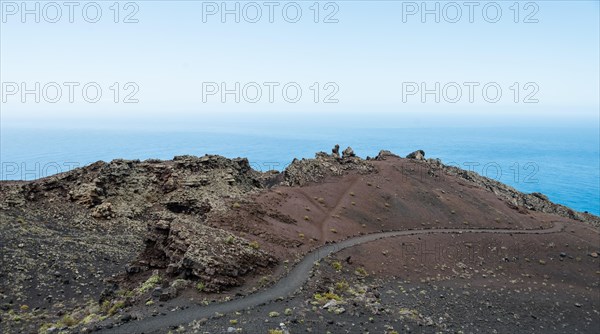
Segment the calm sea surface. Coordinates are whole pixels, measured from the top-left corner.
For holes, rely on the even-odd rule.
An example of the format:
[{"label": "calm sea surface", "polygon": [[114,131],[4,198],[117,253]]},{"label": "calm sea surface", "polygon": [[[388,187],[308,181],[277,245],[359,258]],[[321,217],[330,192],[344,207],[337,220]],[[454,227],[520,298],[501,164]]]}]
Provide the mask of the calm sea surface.
[{"label": "calm sea surface", "polygon": [[542,192],[554,201],[582,211],[600,214],[600,136],[597,128],[568,129],[548,128],[533,129],[515,128],[490,129],[460,128],[403,129],[313,128],[299,129],[294,127],[273,129],[266,126],[262,128],[211,129],[185,132],[166,131],[46,130],[3,128],[0,134],[1,180],[25,179],[30,180],[100,160],[109,161],[116,158],[137,159],[159,158],[170,159],[176,155],[193,155],[218,154],[228,157],[248,157],[255,170],[282,169],[295,158],[310,158],[318,151],[328,151],[337,143],[344,148],[350,145],[360,157],[375,156],[380,149],[388,149],[402,156],[419,148],[426,152],[426,157],[440,158],[443,162],[470,169],[510,185],[524,192]]}]

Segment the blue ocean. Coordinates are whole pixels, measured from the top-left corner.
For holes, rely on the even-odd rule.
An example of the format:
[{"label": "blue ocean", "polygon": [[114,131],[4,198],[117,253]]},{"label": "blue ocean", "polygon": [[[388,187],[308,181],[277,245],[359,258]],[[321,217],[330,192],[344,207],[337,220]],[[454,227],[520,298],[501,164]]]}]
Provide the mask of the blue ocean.
[{"label": "blue ocean", "polygon": [[118,158],[145,160],[149,158],[170,159],[177,155],[219,154],[228,157],[247,157],[254,168],[259,170],[282,169],[295,158],[309,158],[319,151],[329,152],[336,143],[343,148],[351,146],[360,157],[374,156],[383,148],[403,156],[417,149],[425,150],[427,158],[439,158],[445,163],[472,170],[510,185],[523,192],[540,192],[547,195],[551,200],[581,211],[600,215],[600,136],[597,128],[409,128],[405,129],[320,127],[297,128],[292,126],[272,128],[266,125],[262,127],[210,129],[189,131],[123,130],[86,130],[3,128],[1,134],[1,180],[33,179],[64,171],[100,160],[107,161]]}]

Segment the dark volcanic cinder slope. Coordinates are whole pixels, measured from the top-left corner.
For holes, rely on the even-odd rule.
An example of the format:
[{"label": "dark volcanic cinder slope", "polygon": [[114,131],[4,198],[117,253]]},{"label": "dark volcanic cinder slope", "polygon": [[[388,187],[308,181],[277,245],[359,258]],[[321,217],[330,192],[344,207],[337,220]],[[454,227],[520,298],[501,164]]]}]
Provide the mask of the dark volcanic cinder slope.
[{"label": "dark volcanic cinder slope", "polygon": [[[31,182],[0,182],[1,259],[0,282],[0,327],[6,332],[63,330],[69,332],[98,329],[129,321],[128,332],[139,322],[141,328],[154,315],[175,314],[164,323],[177,324],[175,311],[195,305],[212,305],[231,298],[242,298],[258,289],[268,292],[270,287],[317,247],[366,234],[402,230],[477,229],[516,231],[550,229],[559,222],[566,232],[543,234],[462,237],[459,233],[389,238],[348,248],[325,262],[335,264],[335,271],[317,269],[303,292],[288,300],[308,323],[293,322],[300,317],[279,302],[228,318],[220,318],[193,324],[199,331],[222,332],[230,327],[259,332],[277,328],[282,321],[297,332],[310,328],[311,321],[323,322],[322,317],[331,318],[332,332],[387,331],[425,323],[432,330],[519,331],[515,322],[530,325],[530,321],[506,321],[494,326],[495,313],[476,312],[483,322],[461,324],[459,315],[450,312],[442,300],[428,315],[416,305],[400,306],[402,295],[385,300],[378,291],[383,287],[395,291],[400,283],[423,285],[423,302],[432,303],[427,294],[438,289],[462,289],[474,295],[485,294],[502,301],[498,308],[504,317],[515,297],[496,292],[535,288],[548,295],[571,290],[568,296],[546,297],[539,308],[565,314],[563,322],[585,332],[598,322],[584,320],[598,313],[598,243],[598,217],[574,211],[550,202],[542,194],[523,194],[498,182],[425,158],[420,150],[403,159],[383,150],[376,158],[362,160],[347,148],[340,157],[337,147],[332,154],[318,153],[314,159],[295,160],[283,173],[252,171],[246,159],[230,160],[219,156],[177,157],[171,161],[127,161],[99,162],[71,172]],[[462,251],[423,256],[420,252],[424,238],[438,246]],[[565,302],[581,305],[582,319],[555,305]],[[360,328],[336,327],[338,322],[350,321],[354,317],[363,322]],[[280,313],[270,326],[264,307],[276,309]],[[386,311],[374,310],[364,301],[372,299]],[[321,308],[331,296],[339,306]],[[467,298],[464,306],[466,311],[475,304]],[[462,300],[449,298],[454,308]],[[314,300],[313,293],[329,296]],[[530,247],[517,255],[511,251]],[[536,311],[538,319],[548,315]],[[535,279],[523,279],[522,272]]]}]

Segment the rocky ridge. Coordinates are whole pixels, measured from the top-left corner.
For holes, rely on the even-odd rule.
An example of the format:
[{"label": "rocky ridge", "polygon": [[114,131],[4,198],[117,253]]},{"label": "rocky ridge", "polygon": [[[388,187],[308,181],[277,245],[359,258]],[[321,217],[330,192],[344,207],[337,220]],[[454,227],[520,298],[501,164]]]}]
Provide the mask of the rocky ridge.
[{"label": "rocky ridge", "polygon": [[[428,169],[427,174],[433,177],[438,177],[443,174],[451,176],[456,176],[468,181],[479,187],[489,190],[507,202],[508,205],[517,210],[523,208],[534,211],[553,214],[591,224],[595,226],[600,226],[600,218],[591,214],[584,212],[578,212],[563,205],[557,204],[549,200],[547,196],[536,192],[528,194],[519,191],[512,187],[472,171],[468,171],[454,166],[445,165],[438,159],[425,159],[425,151],[419,150],[409,154],[406,158],[415,160],[423,164]],[[383,150],[377,158],[382,159],[390,153]]]},{"label": "rocky ridge", "polygon": [[314,159],[294,159],[290,165],[283,171],[284,177],[283,184],[289,186],[301,186],[313,182],[318,182],[322,180],[327,176],[340,176],[352,171],[356,171],[361,174],[373,173],[376,169],[367,161],[357,157],[351,147],[346,148],[340,157],[338,144],[332,150],[332,155],[325,152],[317,152]]}]

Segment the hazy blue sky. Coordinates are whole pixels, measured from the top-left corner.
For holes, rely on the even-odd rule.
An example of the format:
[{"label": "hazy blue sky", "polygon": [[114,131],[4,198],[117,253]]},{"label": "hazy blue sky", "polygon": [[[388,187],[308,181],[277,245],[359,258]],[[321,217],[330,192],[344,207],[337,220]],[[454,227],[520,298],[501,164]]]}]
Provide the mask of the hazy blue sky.
[{"label": "hazy blue sky", "polygon": [[[423,23],[421,2],[381,1],[350,1],[320,2],[317,17],[313,1],[275,2],[273,23],[269,22],[269,7],[258,1],[263,15],[254,24],[256,6],[240,1],[240,22],[236,23],[234,14],[227,15],[225,24],[221,18],[221,2],[179,1],[149,1],[121,2],[116,24],[114,1],[96,1],[103,11],[96,24],[85,21],[95,19],[95,7],[87,4],[87,17],[81,13],[88,2],[79,2],[73,9],[73,23],[69,22],[69,8],[61,5],[62,17],[55,19],[57,9],[40,1],[40,23],[35,22],[35,15],[27,14],[23,23],[21,2],[2,1],[1,48],[1,80],[3,84],[2,127],[28,123],[40,126],[66,122],[80,126],[119,126],[184,124],[189,127],[218,123],[235,115],[240,120],[266,113],[297,122],[309,122],[318,119],[335,119],[345,114],[347,123],[380,126],[461,125],[598,125],[599,95],[599,1],[552,1],[520,2],[518,19],[513,1],[476,2],[471,23],[468,7],[463,3],[437,2],[440,7],[440,23],[435,22],[435,14],[427,14]],[[254,82],[261,86],[262,96],[258,103],[250,103],[242,96],[237,104],[231,94],[222,103],[220,94],[206,96],[206,103],[202,102],[203,82],[226,83],[228,89]],[[6,90],[23,83],[31,90],[36,82],[45,85],[54,81],[62,86],[62,96],[57,103],[49,103],[42,94],[39,104],[30,93],[23,104],[20,94],[6,95]],[[103,91],[100,102],[90,103],[82,99],[81,87],[95,81]],[[293,104],[284,100],[281,87],[295,81],[302,90],[300,101]],[[422,103],[420,92],[403,96],[403,90],[421,86],[432,89],[440,82],[440,103],[430,93]],[[482,87],[487,83],[495,83],[486,97],[494,96],[495,87],[501,87],[502,95],[495,104],[483,99]],[[69,103],[67,86],[63,82],[77,82],[73,103]],[[123,99],[137,88],[138,103],[124,104]],[[275,82],[273,103],[269,102],[266,82]],[[474,82],[473,103],[468,98],[469,88],[464,82]],[[457,103],[449,103],[457,97],[454,82],[460,86],[462,94]],[[115,81],[119,83],[119,103],[114,102]],[[314,102],[315,82],[319,83],[319,103]],[[257,95],[251,84],[246,92],[251,99]],[[298,5],[303,11],[296,23],[286,22],[295,20]],[[137,23],[123,23],[132,12]],[[47,98],[55,97],[54,88],[48,85]],[[322,103],[327,95],[336,91],[329,99],[338,103]],[[436,2],[426,2],[429,9],[435,8]],[[231,10],[237,3],[230,1],[226,4]],[[503,11],[499,17],[495,13],[497,6]],[[35,8],[36,2],[29,1],[29,9]],[[294,87],[286,96],[295,96]],[[457,18],[457,5],[463,14]],[[519,90],[518,103],[513,100]]]}]

